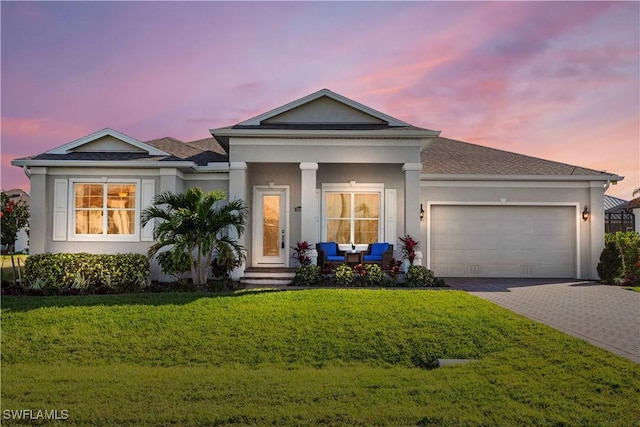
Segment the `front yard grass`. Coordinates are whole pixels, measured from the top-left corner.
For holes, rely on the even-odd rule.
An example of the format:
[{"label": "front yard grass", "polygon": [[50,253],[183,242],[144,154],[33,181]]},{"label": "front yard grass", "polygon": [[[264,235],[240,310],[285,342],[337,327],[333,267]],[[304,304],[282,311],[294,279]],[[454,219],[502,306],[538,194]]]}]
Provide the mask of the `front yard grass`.
[{"label": "front yard grass", "polygon": [[[204,294],[146,294],[70,297],[5,297],[2,301],[2,410],[4,426],[33,423],[5,418],[6,410],[68,410],[68,419],[56,422],[62,425],[208,425],[428,425],[457,426],[570,425],[627,426],[640,425],[640,366],[461,291],[349,290],[322,289],[280,292],[254,291],[226,295]],[[478,359],[474,363],[430,370],[423,369],[433,357]]]}]

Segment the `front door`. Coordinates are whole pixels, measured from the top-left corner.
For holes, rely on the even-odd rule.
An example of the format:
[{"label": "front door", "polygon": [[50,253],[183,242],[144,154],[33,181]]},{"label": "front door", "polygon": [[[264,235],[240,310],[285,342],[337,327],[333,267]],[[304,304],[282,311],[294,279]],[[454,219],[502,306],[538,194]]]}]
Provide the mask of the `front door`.
[{"label": "front door", "polygon": [[286,266],[287,256],[287,188],[271,188],[255,188],[254,193],[254,235],[253,244],[254,266]]}]

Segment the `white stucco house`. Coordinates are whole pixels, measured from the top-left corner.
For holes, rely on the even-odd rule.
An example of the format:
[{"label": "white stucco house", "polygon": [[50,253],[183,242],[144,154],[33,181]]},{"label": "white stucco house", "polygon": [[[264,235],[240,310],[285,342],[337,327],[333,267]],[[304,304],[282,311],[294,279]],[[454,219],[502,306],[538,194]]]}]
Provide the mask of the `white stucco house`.
[{"label": "white stucco house", "polygon": [[31,232],[30,253],[85,251],[99,253],[130,252],[146,253],[152,239],[152,228],[140,226],[140,212],[158,193],[167,190],[176,192],[197,186],[206,190],[223,189],[230,199],[244,199],[250,207],[249,228],[240,240],[247,250],[247,264],[236,272],[237,277],[261,267],[278,268],[292,266],[290,248],[298,241],[316,242],[335,241],[346,246],[354,241],[362,250],[371,242],[390,242],[398,252],[398,238],[409,234],[420,242],[420,262],[441,277],[547,277],[597,279],[596,267],[604,242],[604,194],[608,185],[624,178],[613,174],[489,148],[442,137],[439,131],[419,128],[333,92],[324,89],[233,126],[210,130],[211,138],[186,143],[170,137],[144,142],[108,128],[35,156],[13,160],[12,164],[24,168],[31,181]]}]

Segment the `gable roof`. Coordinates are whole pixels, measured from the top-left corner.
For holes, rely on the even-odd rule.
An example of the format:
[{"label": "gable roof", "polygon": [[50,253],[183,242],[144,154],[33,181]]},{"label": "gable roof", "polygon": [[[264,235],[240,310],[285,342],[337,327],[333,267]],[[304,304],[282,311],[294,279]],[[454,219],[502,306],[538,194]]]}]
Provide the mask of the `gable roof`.
[{"label": "gable roof", "polygon": [[536,176],[569,176],[599,178],[606,180],[622,180],[620,176],[600,171],[519,154],[442,137],[437,137],[421,152],[422,174],[435,175],[483,175],[498,176],[502,175],[515,176],[529,175]]},{"label": "gable roof", "polygon": [[167,155],[167,153],[154,147],[148,145],[136,139],[114,130],[110,128],[106,128],[78,139],[59,147],[53,149],[46,152],[48,154],[68,154],[84,146],[91,144],[91,143],[106,137],[112,137],[122,142],[131,147],[131,152],[145,152],[149,155]]},{"label": "gable roof", "polygon": [[[167,137],[143,142],[134,139],[111,129],[106,129],[38,155],[14,160],[12,164],[18,166],[53,165],[57,162],[74,162],[74,166],[83,162],[118,162],[121,167],[126,163],[134,163],[139,166],[144,165],[152,166],[156,162],[179,162],[204,166],[214,162],[228,162],[228,156],[215,139],[211,137],[190,142],[185,142],[171,137]],[[83,147],[106,136],[111,136],[132,146],[130,151],[119,150],[111,151],[82,150]],[[94,166],[90,163],[86,166]]]},{"label": "gable roof", "polygon": [[[353,114],[350,120],[344,123],[364,125],[365,124],[375,124],[386,127],[406,127],[411,125],[393,117],[338,94],[327,89],[322,89],[318,91],[237,124],[234,128],[252,127],[259,126],[269,126],[268,122],[296,110],[303,109],[325,98],[333,101],[338,105],[342,105],[351,109]],[[328,125],[328,122],[319,120],[317,117],[310,121],[297,122],[299,126],[303,124],[323,124]]]}]

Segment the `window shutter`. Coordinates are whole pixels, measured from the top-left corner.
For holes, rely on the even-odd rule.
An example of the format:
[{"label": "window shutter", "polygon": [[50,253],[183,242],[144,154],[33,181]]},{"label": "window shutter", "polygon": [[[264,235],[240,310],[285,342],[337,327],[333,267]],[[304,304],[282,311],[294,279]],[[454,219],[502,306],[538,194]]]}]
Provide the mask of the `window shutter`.
[{"label": "window shutter", "polygon": [[[155,180],[151,179],[149,180],[142,180],[141,184],[140,213],[147,207],[152,205],[153,199],[155,196]],[[153,241],[154,220],[151,220],[146,226],[142,228],[141,233],[141,241]]]},{"label": "window shutter", "polygon": [[72,223],[67,213],[68,207],[68,179],[55,179],[54,184],[53,216],[53,241],[67,241],[67,227],[69,223]]},{"label": "window shutter", "polygon": [[385,216],[384,218],[385,222],[385,230],[384,228],[385,236],[385,241],[391,244],[397,245],[396,238],[397,238],[396,231],[396,209],[397,205],[396,196],[396,189],[385,189],[385,196],[384,206]]},{"label": "window shutter", "polygon": [[[316,229],[317,237],[315,243],[319,242],[324,241],[324,236],[322,236],[322,225],[321,221],[322,215],[321,190],[316,188]],[[313,242],[308,242],[311,243]]]}]

